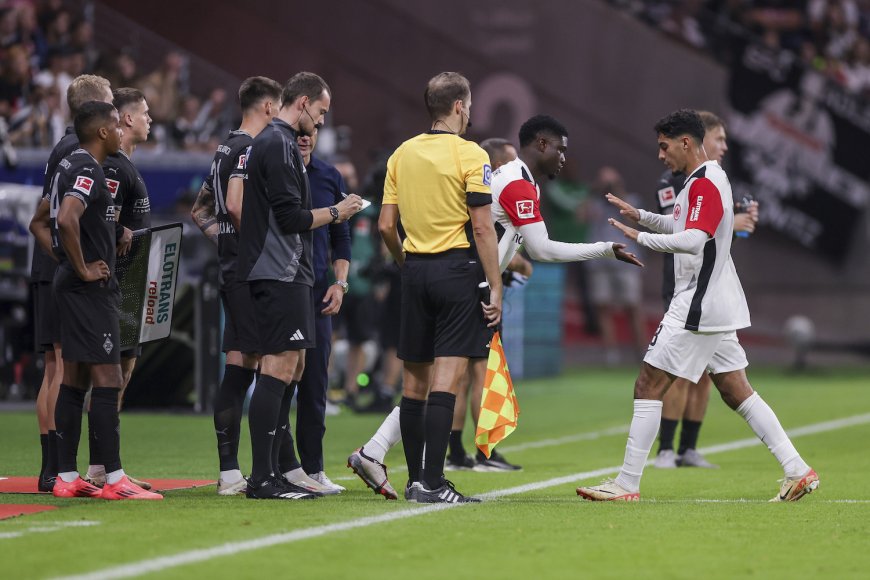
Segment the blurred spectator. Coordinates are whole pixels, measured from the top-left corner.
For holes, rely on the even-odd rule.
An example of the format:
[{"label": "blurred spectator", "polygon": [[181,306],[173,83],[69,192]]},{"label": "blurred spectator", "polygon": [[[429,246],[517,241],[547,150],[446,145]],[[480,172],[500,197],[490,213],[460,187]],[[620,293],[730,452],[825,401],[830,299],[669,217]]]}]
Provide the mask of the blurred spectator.
[{"label": "blurred spectator", "polygon": [[34,6],[30,4],[23,4],[18,7],[18,25],[19,35],[21,42],[27,49],[31,57],[31,65],[33,69],[38,69],[47,65],[47,59],[49,47],[43,31],[39,27]]},{"label": "blurred spectator", "polygon": [[200,99],[194,95],[188,95],[183,98],[180,113],[172,125],[171,135],[174,143],[178,147],[187,150],[192,150],[198,148],[197,135],[197,127],[196,125],[200,110]]},{"label": "blurred spectator", "polygon": [[196,143],[202,148],[209,151],[214,149],[233,126],[232,112],[227,106],[227,95],[225,89],[217,88],[212,90],[208,100],[202,105],[194,122],[195,138]]},{"label": "blurred spectator", "polygon": [[0,8],[0,49],[6,49],[21,42],[19,31],[17,11],[12,8]]},{"label": "blurred spectator", "polygon": [[[164,60],[160,67],[143,78],[138,87],[144,93],[149,106],[149,113],[155,123],[168,124],[173,122],[179,113],[179,106],[182,95],[186,94],[186,60],[179,52],[170,52],[165,55]],[[187,114],[191,106],[188,102],[187,109],[181,114]],[[197,100],[196,108],[198,113],[199,105]],[[189,120],[192,124],[195,117]]]},{"label": "blurred spectator", "polygon": [[685,0],[678,3],[669,14],[660,24],[661,28],[670,34],[697,48],[703,48],[708,45],[699,21],[699,17],[702,7],[702,2],[699,0]]},{"label": "blurred spectator", "polygon": [[[589,272],[590,298],[598,312],[598,320],[606,352],[607,365],[619,364],[620,358],[617,330],[618,312],[623,311],[627,316],[634,347],[639,355],[644,353],[647,345],[647,339],[641,306],[642,302],[642,278],[640,269],[627,267],[616,260],[592,260],[586,263]],[[614,168],[605,166],[599,169],[592,195],[584,206],[585,217],[589,228],[588,242],[615,239],[613,227],[608,224],[609,217],[623,221],[617,209],[606,201],[604,195],[609,192],[636,207],[643,205],[638,196],[627,191],[621,176]],[[627,244],[626,251],[633,253],[642,259],[642,249],[635,241],[618,239]]]},{"label": "blurred spectator", "polygon": [[34,86],[30,67],[29,56],[25,48],[20,45],[14,45],[7,50],[0,75],[0,115],[8,119],[27,105]]},{"label": "blurred spectator", "polygon": [[68,46],[71,41],[71,29],[72,19],[71,15],[67,10],[63,9],[56,12],[53,19],[49,22],[46,28],[46,40],[49,46]]},{"label": "blurred spectator", "polygon": [[84,72],[91,72],[95,70],[99,57],[99,52],[94,45],[94,31],[93,26],[88,20],[80,19],[72,29],[71,46],[75,52],[81,53],[83,60],[83,68]]},{"label": "blurred spectator", "polygon": [[116,53],[106,54],[102,56],[99,68],[101,75],[110,81],[112,87],[129,87],[133,86],[137,76],[137,65],[133,55],[132,49],[125,48]]},{"label": "blurred spectator", "polygon": [[855,92],[867,94],[870,90],[870,40],[863,38],[859,38],[855,43],[845,65],[842,70],[843,80],[848,89]]},{"label": "blurred spectator", "polygon": [[[73,77],[69,74],[69,49],[62,47],[52,47],[48,53],[47,60],[48,68],[38,72],[34,78],[35,84],[41,88],[45,89],[56,88],[61,95],[66,95],[67,89],[71,82]],[[61,111],[64,116],[68,116],[69,112],[65,98],[61,105]]]}]

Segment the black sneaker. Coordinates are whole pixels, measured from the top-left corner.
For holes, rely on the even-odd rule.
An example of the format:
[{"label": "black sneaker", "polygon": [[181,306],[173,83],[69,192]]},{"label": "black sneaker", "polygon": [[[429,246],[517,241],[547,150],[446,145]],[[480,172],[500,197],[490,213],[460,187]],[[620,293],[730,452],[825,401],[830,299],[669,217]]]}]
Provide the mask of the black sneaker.
[{"label": "black sneaker", "polygon": [[38,492],[48,493],[52,492],[56,481],[56,476],[50,476],[48,477],[40,477],[38,480]]},{"label": "black sneaker", "polygon": [[476,463],[474,459],[466,454],[460,457],[456,457],[448,456],[445,465],[445,471],[466,471],[474,469],[476,465]]},{"label": "black sneaker", "polygon": [[404,492],[404,496],[407,502],[415,503],[418,501],[417,496],[420,489],[422,489],[422,484],[419,482],[412,482],[409,480],[406,484]]},{"label": "black sneaker", "polygon": [[429,490],[424,483],[420,483],[420,487],[416,490],[416,501],[419,503],[480,503],[481,499],[465,496],[456,490],[453,483],[443,478],[441,487]]},{"label": "black sneaker", "polygon": [[269,477],[259,482],[250,478],[246,492],[246,497],[250,499],[270,499],[289,500],[316,499],[317,496],[299,487],[274,477]]},{"label": "black sneaker", "polygon": [[518,471],[523,470],[521,466],[511,464],[502,456],[498,452],[493,451],[488,459],[482,453],[478,452],[474,469],[475,471],[490,472],[503,472]]}]

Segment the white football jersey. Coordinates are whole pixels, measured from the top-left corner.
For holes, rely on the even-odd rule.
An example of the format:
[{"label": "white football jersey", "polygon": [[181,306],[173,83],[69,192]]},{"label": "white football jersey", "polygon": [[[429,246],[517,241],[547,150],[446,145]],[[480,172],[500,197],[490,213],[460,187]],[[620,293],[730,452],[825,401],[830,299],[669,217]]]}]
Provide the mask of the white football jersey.
[{"label": "white football jersey", "polygon": [[730,255],[734,218],[732,194],[730,183],[723,169],[714,161],[706,161],[691,174],[676,198],[673,211],[674,233],[679,233],[688,229],[700,229],[710,236],[701,253],[697,255],[674,253],[674,295],[663,323],[699,332],[717,332],[735,330],[750,326],[750,316],[745,296]]},{"label": "white football jersey", "polygon": [[518,158],[499,167],[492,175],[491,188],[493,199],[491,206],[493,220],[497,225],[497,232],[500,236],[498,253],[500,270],[503,272],[522,245],[523,238],[519,231],[520,226],[543,221],[540,211],[540,191],[529,169],[522,160]]}]

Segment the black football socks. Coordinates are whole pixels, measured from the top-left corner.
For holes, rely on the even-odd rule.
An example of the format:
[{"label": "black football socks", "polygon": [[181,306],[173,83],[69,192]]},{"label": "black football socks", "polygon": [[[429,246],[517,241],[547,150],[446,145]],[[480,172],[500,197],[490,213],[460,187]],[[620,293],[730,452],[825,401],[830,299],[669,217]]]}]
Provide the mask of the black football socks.
[{"label": "black football socks", "polygon": [[220,467],[220,471],[229,471],[239,469],[238,458],[238,452],[240,436],[240,427],[245,396],[248,388],[252,381],[255,373],[254,369],[247,369],[240,366],[227,364],[225,368],[223,379],[215,397],[214,406],[214,424],[217,442]]}]

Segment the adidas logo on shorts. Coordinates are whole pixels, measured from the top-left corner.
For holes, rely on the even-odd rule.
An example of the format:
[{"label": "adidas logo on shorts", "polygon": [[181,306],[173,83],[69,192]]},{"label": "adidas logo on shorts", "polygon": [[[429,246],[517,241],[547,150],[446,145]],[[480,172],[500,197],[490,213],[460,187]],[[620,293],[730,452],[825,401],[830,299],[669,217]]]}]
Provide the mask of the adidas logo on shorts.
[{"label": "adidas logo on shorts", "polygon": [[291,335],[290,340],[293,341],[300,341],[305,340],[304,335],[300,332],[302,331],[298,329]]}]

